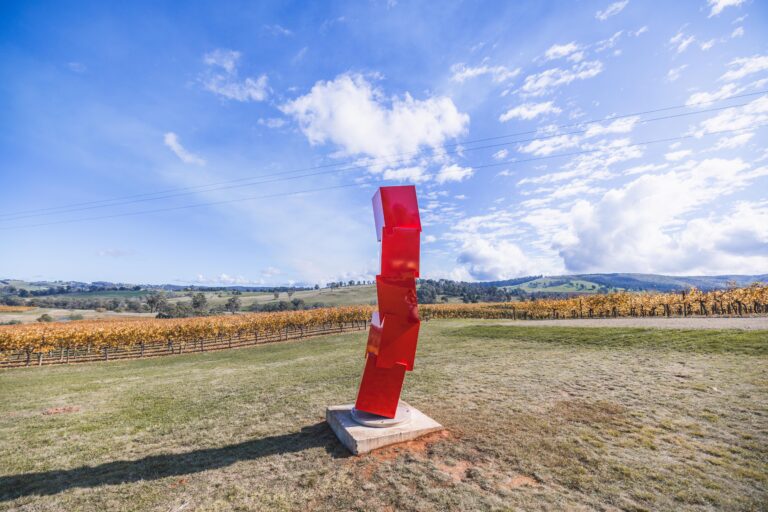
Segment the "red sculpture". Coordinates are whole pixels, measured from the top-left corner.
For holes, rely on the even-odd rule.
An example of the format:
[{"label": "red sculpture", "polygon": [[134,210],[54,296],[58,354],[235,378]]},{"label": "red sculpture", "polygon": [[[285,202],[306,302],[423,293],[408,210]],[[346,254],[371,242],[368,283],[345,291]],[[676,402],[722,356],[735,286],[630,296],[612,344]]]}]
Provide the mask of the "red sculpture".
[{"label": "red sculpture", "polygon": [[376,277],[379,310],[373,314],[366,350],[366,364],[354,409],[394,419],[396,413],[405,373],[413,369],[420,321],[418,314],[415,280],[419,275],[419,260],[421,227],[415,187],[411,186],[380,187],[373,198],[373,209],[378,240],[382,242],[381,265],[381,274]]}]

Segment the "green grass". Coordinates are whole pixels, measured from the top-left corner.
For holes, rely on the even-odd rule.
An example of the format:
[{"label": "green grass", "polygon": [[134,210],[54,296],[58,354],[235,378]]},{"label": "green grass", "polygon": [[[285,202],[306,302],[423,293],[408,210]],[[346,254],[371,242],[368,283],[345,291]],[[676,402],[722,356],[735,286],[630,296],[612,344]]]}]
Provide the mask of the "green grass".
[{"label": "green grass", "polygon": [[665,350],[700,353],[727,353],[768,356],[768,331],[716,330],[673,330],[630,328],[600,328],[564,327],[553,329],[543,329],[539,327],[516,327],[497,325],[474,325],[459,328],[449,333],[453,336],[478,338],[503,339],[519,342],[529,342],[547,345],[564,345],[568,347],[590,347],[609,350],[630,348],[652,350]]},{"label": "green grass", "polygon": [[[592,294],[597,293],[600,287],[599,284],[587,280],[570,278],[552,278],[542,277],[517,285],[509,286],[504,288],[511,289],[520,289],[530,293],[535,292],[569,293]],[[568,282],[561,284],[553,285],[553,282],[565,280]],[[619,288],[610,288],[613,292]]]},{"label": "green grass", "polygon": [[768,380],[765,375],[767,332],[694,331],[493,326],[491,321],[432,321],[423,325],[416,368],[405,380],[404,398],[445,425],[451,434],[432,443],[350,458],[323,422],[325,405],[353,402],[363,362],[364,332],[238,350],[131,361],[15,370],[0,372],[0,509],[67,510],[500,510],[505,509],[760,510],[768,505],[768,432],[765,421]]},{"label": "green grass", "polygon": [[[295,299],[302,299],[307,304],[322,303],[329,306],[364,305],[375,303],[376,299],[376,289],[374,285],[367,285],[363,286],[354,286],[339,288],[326,288],[315,290],[296,291],[289,297],[287,292],[281,292],[276,300],[273,293],[251,292],[244,292],[239,296],[244,309],[254,303],[264,304]],[[231,293],[213,292],[204,292],[210,306],[224,304],[232,295]],[[175,297],[170,299],[170,302],[183,301],[190,301],[192,297],[179,294]]]}]

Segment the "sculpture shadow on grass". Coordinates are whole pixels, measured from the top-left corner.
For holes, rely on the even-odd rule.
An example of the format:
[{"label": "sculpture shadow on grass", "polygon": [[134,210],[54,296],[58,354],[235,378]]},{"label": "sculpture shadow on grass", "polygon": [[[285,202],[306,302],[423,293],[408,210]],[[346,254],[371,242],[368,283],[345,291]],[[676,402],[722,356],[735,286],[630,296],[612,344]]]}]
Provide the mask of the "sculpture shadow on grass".
[{"label": "sculpture shadow on grass", "polygon": [[87,488],[180,476],[226,467],[240,461],[253,460],[272,455],[298,452],[317,447],[323,447],[332,458],[348,457],[349,453],[337,440],[327,423],[322,422],[303,428],[298,432],[262,438],[217,448],[207,448],[184,453],[154,455],[136,460],[123,460],[65,470],[54,470],[34,473],[0,476],[0,501],[7,501],[26,496],[52,495],[74,488]]}]

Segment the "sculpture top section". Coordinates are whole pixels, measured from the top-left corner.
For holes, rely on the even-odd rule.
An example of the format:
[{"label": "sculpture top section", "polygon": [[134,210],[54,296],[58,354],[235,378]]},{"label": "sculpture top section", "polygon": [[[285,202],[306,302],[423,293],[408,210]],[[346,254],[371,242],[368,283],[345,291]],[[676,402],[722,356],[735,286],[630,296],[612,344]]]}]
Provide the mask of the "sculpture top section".
[{"label": "sculpture top section", "polygon": [[406,228],[421,231],[420,219],[415,186],[392,186],[379,188],[373,197],[373,206],[377,239],[381,242],[384,229],[397,228]]}]

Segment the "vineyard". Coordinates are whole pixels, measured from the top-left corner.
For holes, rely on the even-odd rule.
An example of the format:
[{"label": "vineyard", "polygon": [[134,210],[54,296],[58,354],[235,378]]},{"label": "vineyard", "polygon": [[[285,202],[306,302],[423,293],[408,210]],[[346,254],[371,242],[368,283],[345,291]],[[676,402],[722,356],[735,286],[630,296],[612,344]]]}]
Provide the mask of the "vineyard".
[{"label": "vineyard", "polygon": [[[373,306],[349,306],[311,310],[175,319],[141,319],[105,321],[88,321],[0,326],[0,367],[26,366],[167,355],[195,351],[226,349],[366,328],[373,310]],[[756,285],[750,287],[708,292],[693,290],[681,293],[643,294],[620,293],[520,302],[420,305],[420,314],[424,320],[466,318],[532,320],[538,319],[665,316],[751,315],[768,313],[768,286]]]},{"label": "vineyard", "polygon": [[18,306],[0,305],[0,313],[18,313],[25,312],[36,308],[32,306]]}]

